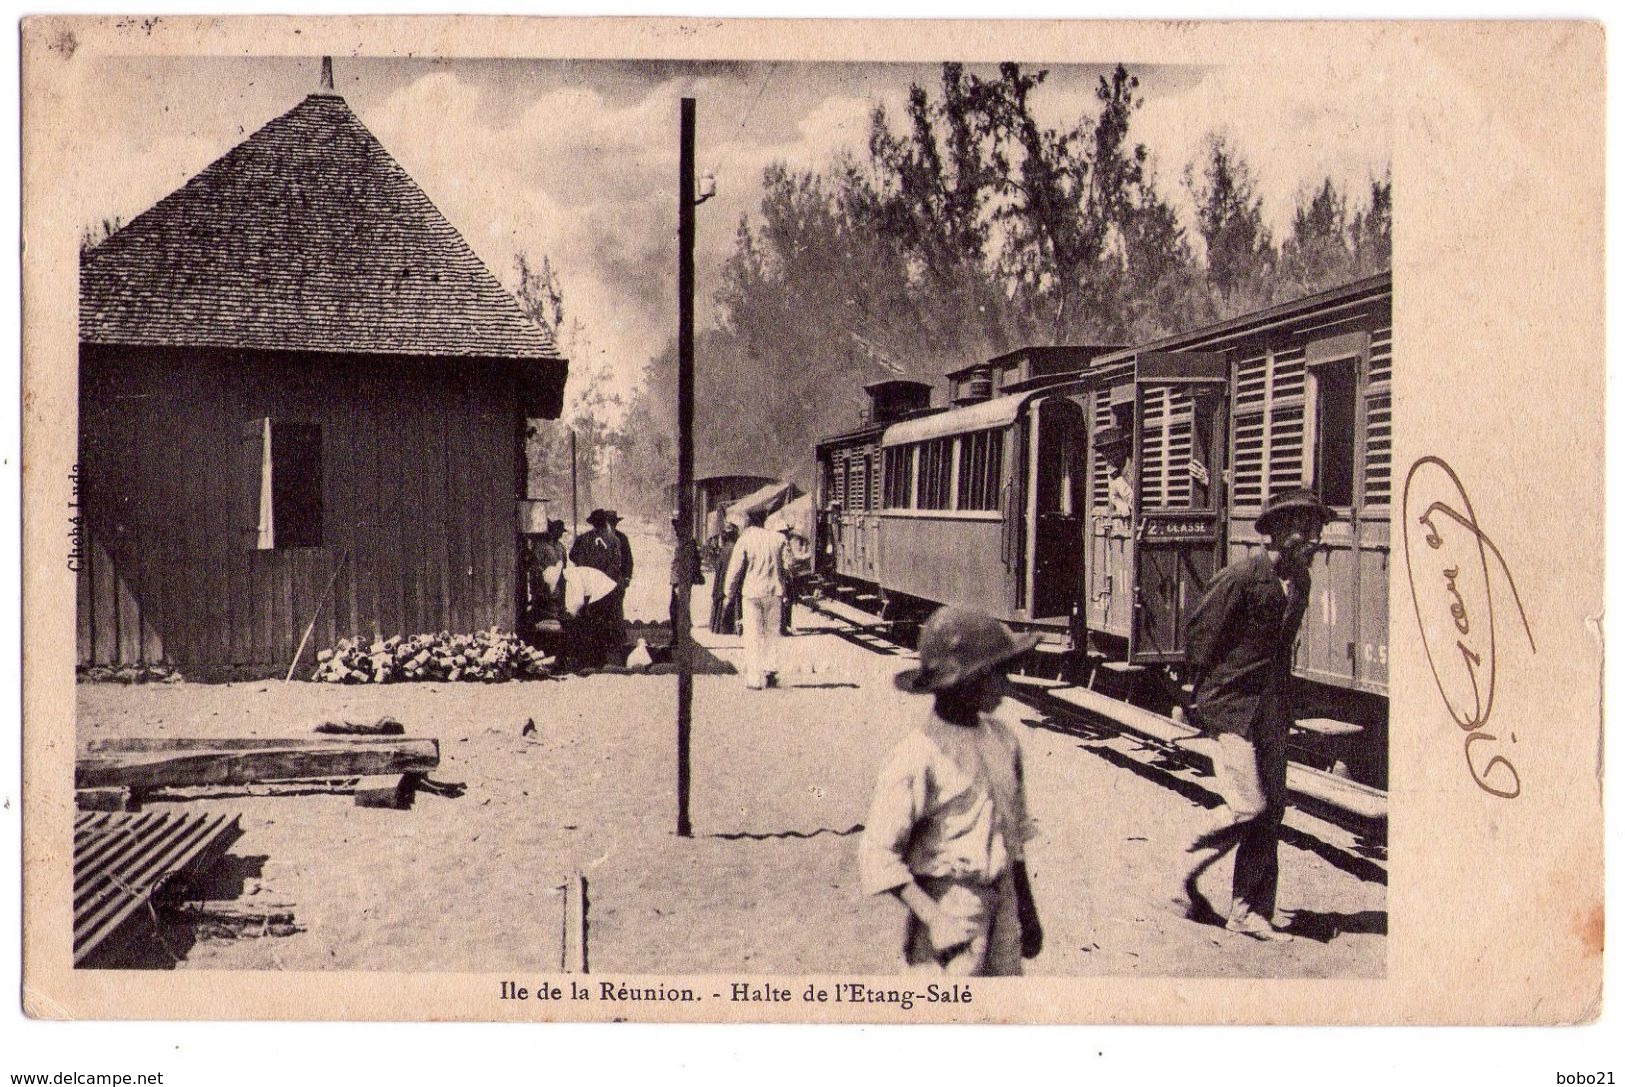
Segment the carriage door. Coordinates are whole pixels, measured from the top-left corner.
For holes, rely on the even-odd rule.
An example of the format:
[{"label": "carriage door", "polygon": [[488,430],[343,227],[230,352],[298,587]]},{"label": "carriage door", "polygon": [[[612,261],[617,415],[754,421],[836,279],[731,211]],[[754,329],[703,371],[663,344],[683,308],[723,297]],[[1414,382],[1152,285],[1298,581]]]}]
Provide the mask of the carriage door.
[{"label": "carriage door", "polygon": [[1034,527],[1031,542],[1031,619],[1070,617],[1084,594],[1084,526],[1086,426],[1082,408],[1065,397],[1053,396],[1039,400],[1031,407],[1029,521]]},{"label": "carriage door", "polygon": [[1142,355],[1137,362],[1135,464],[1138,521],[1135,529],[1134,618],[1130,628],[1129,658],[1136,663],[1176,662],[1182,657],[1184,621],[1223,559],[1221,525],[1226,364],[1222,355],[1203,353],[1157,353]]}]

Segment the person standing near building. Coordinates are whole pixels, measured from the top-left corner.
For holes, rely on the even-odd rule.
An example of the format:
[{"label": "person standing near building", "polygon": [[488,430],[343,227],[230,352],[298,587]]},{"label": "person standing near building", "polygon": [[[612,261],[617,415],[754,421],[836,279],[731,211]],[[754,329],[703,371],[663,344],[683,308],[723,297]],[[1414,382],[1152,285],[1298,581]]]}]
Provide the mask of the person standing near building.
[{"label": "person standing near building", "polygon": [[780,610],[784,594],[783,537],[763,527],[765,516],[760,509],[748,512],[749,523],[736,544],[728,567],[726,600],[740,611],[744,642],[744,662],[747,688],[758,689],[774,685],[780,624]]},{"label": "person standing near building", "polygon": [[617,588],[599,605],[605,616],[605,640],[614,648],[625,648],[624,592],[630,581],[632,565],[629,544],[615,526],[618,518],[614,511],[597,507],[586,518],[595,531],[580,536],[571,548],[570,561],[573,565],[596,569],[614,581]]},{"label": "person standing near building", "polygon": [[526,536],[524,553],[525,567],[526,612],[529,624],[557,619],[562,610],[562,598],[544,573],[564,564],[566,553],[562,540],[565,527],[563,520],[548,520],[544,533],[533,537]]},{"label": "person standing near building", "polygon": [[1012,731],[992,714],[1006,692],[1005,668],[1039,641],[1035,635],[1013,636],[1001,623],[981,613],[949,607],[937,610],[920,630],[920,666],[901,673],[895,683],[903,691],[934,694],[933,709],[924,722],[898,744],[879,775],[859,850],[860,880],[866,894],[893,894],[910,910],[904,944],[905,960],[912,970],[963,976],[1008,976],[1022,973],[1021,960],[1039,955],[1044,937],[1025,864],[1024,847],[1033,832],[1027,809],[1020,746]]},{"label": "person standing near building", "polygon": [[617,588],[615,580],[593,566],[561,565],[549,569],[548,575],[554,583],[560,603],[560,618],[564,636],[562,656],[568,667],[598,669],[609,663],[618,663],[623,652],[619,639],[625,634],[617,629],[611,599]]},{"label": "person standing near building", "polygon": [[1286,804],[1287,736],[1293,720],[1289,699],[1294,650],[1309,597],[1310,565],[1324,528],[1336,515],[1310,490],[1296,489],[1274,496],[1254,524],[1268,540],[1266,551],[1227,566],[1213,581],[1192,612],[1186,627],[1186,662],[1193,687],[1189,718],[1219,741],[1213,770],[1229,813],[1224,824],[1196,839],[1189,852],[1214,851],[1186,877],[1185,890],[1195,911],[1207,905],[1196,885],[1199,875],[1231,849],[1235,852],[1228,930],[1260,940],[1287,938],[1274,918],[1279,874],[1278,839]]}]

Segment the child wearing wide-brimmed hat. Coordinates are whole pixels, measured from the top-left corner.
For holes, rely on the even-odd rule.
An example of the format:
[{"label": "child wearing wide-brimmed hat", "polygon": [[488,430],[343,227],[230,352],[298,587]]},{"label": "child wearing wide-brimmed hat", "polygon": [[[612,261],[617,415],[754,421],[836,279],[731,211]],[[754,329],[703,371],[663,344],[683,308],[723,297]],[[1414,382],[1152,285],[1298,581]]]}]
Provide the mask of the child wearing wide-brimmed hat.
[{"label": "child wearing wide-brimmed hat", "polygon": [[1008,663],[1033,648],[1036,636],[1015,636],[993,618],[964,609],[944,608],[935,613],[920,631],[920,667],[900,673],[895,682],[904,691],[934,694],[933,712],[897,745],[879,776],[859,852],[860,876],[866,893],[896,895],[909,909],[904,957],[911,968],[957,975],[1013,975],[1021,973],[1021,960],[1038,955],[1043,937],[1024,861],[1024,842],[1031,836],[1019,744],[1009,728],[991,714],[1004,694]]}]

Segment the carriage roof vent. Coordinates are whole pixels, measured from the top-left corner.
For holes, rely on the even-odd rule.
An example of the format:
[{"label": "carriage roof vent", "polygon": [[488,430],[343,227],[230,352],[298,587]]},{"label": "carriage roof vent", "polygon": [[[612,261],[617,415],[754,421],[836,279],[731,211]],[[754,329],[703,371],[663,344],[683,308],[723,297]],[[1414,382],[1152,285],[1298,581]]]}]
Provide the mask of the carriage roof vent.
[{"label": "carriage roof vent", "polygon": [[994,378],[992,365],[984,363],[954,371],[947,375],[951,388],[951,400],[954,405],[960,407],[983,402],[991,399],[994,394]]},{"label": "carriage roof vent", "polygon": [[869,384],[863,387],[870,400],[867,416],[870,422],[887,423],[929,407],[931,386],[923,382],[894,379]]}]

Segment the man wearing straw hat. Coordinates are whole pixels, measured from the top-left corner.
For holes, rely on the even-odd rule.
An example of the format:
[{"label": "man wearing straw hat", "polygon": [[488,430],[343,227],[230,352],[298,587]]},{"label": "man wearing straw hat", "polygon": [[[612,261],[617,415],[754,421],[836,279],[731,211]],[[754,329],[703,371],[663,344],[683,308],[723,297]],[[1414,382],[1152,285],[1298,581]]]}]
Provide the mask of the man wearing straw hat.
[{"label": "man wearing straw hat", "polygon": [[1043,937],[1024,861],[1024,842],[1033,835],[1027,812],[1020,747],[1012,731],[991,714],[1005,693],[1007,665],[1037,644],[1035,635],[1015,636],[990,616],[963,609],[941,608],[920,631],[920,666],[901,673],[895,681],[900,690],[934,695],[933,712],[897,745],[878,778],[859,851],[860,880],[867,894],[894,894],[909,910],[904,952],[912,971],[967,976],[1020,975],[1022,960],[1040,953]]},{"label": "man wearing straw hat", "polygon": [[1212,912],[1195,884],[1202,873],[1232,848],[1235,852],[1231,909],[1225,926],[1230,931],[1264,941],[1288,938],[1275,921],[1279,832],[1286,805],[1287,737],[1292,721],[1289,699],[1293,654],[1309,596],[1311,562],[1326,524],[1336,517],[1314,492],[1297,488],[1274,496],[1254,524],[1268,540],[1267,550],[1232,564],[1215,577],[1187,623],[1185,655],[1193,690],[1189,716],[1218,741],[1213,770],[1229,811],[1225,823],[1198,838],[1189,851],[1214,850],[1186,877],[1185,888],[1194,914]]},{"label": "man wearing straw hat", "polygon": [[1108,499],[1112,517],[1126,520],[1133,516],[1134,488],[1132,457],[1132,437],[1118,426],[1106,426],[1097,433],[1093,443],[1108,468]]}]

